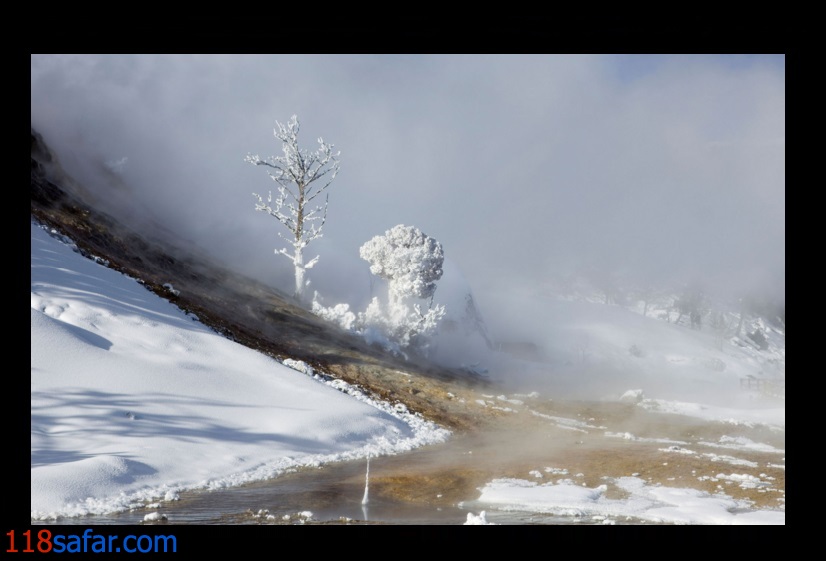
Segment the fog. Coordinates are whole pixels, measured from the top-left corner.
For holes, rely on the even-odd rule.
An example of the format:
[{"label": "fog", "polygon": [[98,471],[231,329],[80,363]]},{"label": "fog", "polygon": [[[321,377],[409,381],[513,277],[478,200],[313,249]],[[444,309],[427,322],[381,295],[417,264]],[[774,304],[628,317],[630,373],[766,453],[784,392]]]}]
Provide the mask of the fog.
[{"label": "fog", "polygon": [[275,234],[282,226],[265,213],[255,212],[252,192],[264,193],[275,186],[263,171],[243,161],[245,154],[280,155],[281,145],[272,137],[273,123],[299,115],[303,147],[313,150],[319,135],[341,151],[341,171],[330,188],[329,214],[323,237],[308,247],[306,257],[322,256],[308,275],[314,287],[333,302],[361,298],[370,287],[368,266],[357,258],[359,245],[399,223],[414,225],[441,242],[446,255],[467,280],[490,324],[509,314],[508,295],[525,296],[549,290],[552,280],[588,266],[619,272],[637,284],[676,284],[698,280],[715,293],[734,298],[748,291],[770,291],[779,299],[785,294],[785,60],[783,56],[609,56],[225,55],[32,55],[31,112],[32,125],[56,151],[65,168],[126,218],[147,215],[178,237],[201,246],[222,263],[290,292],[293,280],[290,262],[272,251],[285,245]]}]

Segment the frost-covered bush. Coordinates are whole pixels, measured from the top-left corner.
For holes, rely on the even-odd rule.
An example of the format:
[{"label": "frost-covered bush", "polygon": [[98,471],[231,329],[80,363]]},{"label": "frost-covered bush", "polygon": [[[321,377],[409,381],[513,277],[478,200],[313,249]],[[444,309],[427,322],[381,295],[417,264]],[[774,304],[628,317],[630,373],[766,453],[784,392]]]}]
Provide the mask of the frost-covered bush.
[{"label": "frost-covered bush", "polygon": [[[445,306],[432,303],[437,282],[443,275],[444,252],[440,243],[414,227],[397,225],[382,236],[376,236],[360,247],[360,256],[370,263],[370,272],[388,281],[388,297],[386,303],[382,303],[378,297],[374,297],[364,312],[354,314],[347,303],[325,308],[319,301],[317,292],[311,308],[315,314],[346,329],[359,333],[370,343],[376,343],[391,351],[402,354],[408,349],[426,354],[429,341],[445,314]],[[426,309],[416,300],[429,299]]]},{"label": "frost-covered bush", "polygon": [[349,304],[344,303],[329,307],[324,307],[319,301],[319,294],[315,292],[312,304],[312,312],[326,321],[333,323],[345,330],[351,330],[355,328],[356,316],[350,309]]},{"label": "frost-covered bush", "polygon": [[436,288],[435,282],[443,276],[444,253],[440,243],[412,226],[397,225],[380,236],[376,236],[364,244],[359,251],[361,258],[369,262],[371,273],[389,281],[390,300],[414,297],[423,299],[432,298]]},{"label": "frost-covered bush", "polygon": [[419,304],[409,305],[403,302],[391,300],[386,306],[382,306],[378,298],[373,298],[365,312],[358,315],[357,322],[365,332],[369,341],[380,344],[389,350],[400,351],[410,348],[420,351],[426,351],[430,337],[436,330],[445,313],[445,307],[441,305],[436,305],[423,312]]},{"label": "frost-covered bush", "polygon": [[[397,225],[380,236],[376,236],[361,246],[359,255],[369,263],[371,272],[388,281],[388,302],[383,307],[378,298],[374,298],[363,315],[359,317],[366,328],[377,329],[387,337],[391,344],[396,344],[403,349],[411,347],[420,350],[426,349],[429,337],[434,333],[445,312],[444,306],[432,304],[437,282],[443,276],[444,253],[440,243],[413,226]],[[427,311],[422,311],[421,305],[412,299],[430,299]]]}]

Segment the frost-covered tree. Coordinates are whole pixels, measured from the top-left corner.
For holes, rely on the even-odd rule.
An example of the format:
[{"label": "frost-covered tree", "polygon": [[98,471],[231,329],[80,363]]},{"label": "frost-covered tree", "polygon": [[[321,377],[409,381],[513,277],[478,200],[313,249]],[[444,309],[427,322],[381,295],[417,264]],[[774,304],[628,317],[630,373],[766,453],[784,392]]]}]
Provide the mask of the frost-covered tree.
[{"label": "frost-covered tree", "polygon": [[291,252],[283,248],[274,250],[292,261],[295,271],[295,294],[298,299],[302,299],[305,287],[305,271],[313,267],[318,260],[319,255],[305,263],[304,250],[310,242],[322,236],[322,229],[326,220],[329,194],[325,194],[324,205],[310,203],[325,192],[339,171],[339,152],[334,153],[332,144],[325,143],[322,138],[318,138],[319,147],[313,153],[298,147],[299,120],[294,114],[286,125],[277,121],[273,136],[282,143],[283,156],[273,156],[263,159],[257,155],[247,154],[245,161],[257,166],[265,166],[270,177],[278,185],[276,197],[271,190],[266,198],[256,193],[252,193],[257,199],[255,210],[266,212],[275,218],[289,230],[290,235],[286,236],[279,231],[278,235],[293,247]]}]

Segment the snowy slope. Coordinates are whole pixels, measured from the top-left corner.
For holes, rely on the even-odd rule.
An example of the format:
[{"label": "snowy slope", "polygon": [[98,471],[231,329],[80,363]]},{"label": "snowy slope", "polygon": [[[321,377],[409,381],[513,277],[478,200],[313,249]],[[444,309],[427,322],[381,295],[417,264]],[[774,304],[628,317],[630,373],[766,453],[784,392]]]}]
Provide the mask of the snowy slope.
[{"label": "snowy slope", "polygon": [[79,255],[35,224],[31,226],[31,516],[40,519],[113,511],[138,506],[147,500],[174,499],[178,490],[201,487],[220,487],[275,475],[289,467],[397,451],[444,439],[448,432],[386,406],[383,410],[353,398],[276,361],[219,336],[131,279]]},{"label": "snowy slope", "polygon": [[618,306],[585,301],[562,300],[549,297],[513,295],[509,301],[511,315],[498,327],[512,340],[534,341],[542,350],[543,361],[524,362],[520,371],[502,376],[503,382],[522,390],[553,390],[552,395],[618,400],[627,390],[638,389],[648,398],[696,402],[708,405],[748,408],[755,406],[754,395],[741,390],[741,379],[751,377],[785,380],[785,348],[772,347],[765,352],[748,345],[741,346],[729,339],[721,340],[711,329],[695,330],[683,325],[677,325]]}]

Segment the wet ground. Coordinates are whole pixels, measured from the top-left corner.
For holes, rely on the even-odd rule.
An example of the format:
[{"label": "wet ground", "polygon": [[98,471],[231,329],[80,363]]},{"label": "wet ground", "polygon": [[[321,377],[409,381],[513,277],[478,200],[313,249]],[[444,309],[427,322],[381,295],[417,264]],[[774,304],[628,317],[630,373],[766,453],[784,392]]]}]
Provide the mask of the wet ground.
[{"label": "wet ground", "polygon": [[[158,510],[173,524],[462,524],[469,514],[486,510],[488,521],[503,524],[602,524],[602,515],[569,516],[523,512],[503,512],[476,502],[484,485],[495,478],[509,477],[545,483],[566,479],[591,488],[606,484],[606,498],[623,499],[625,493],[612,483],[613,478],[636,475],[651,485],[697,488],[710,494],[723,493],[755,509],[785,508],[785,430],[763,426],[747,426],[705,421],[691,417],[647,411],[633,404],[610,402],[562,402],[526,398],[521,405],[510,403],[513,413],[490,420],[485,429],[455,435],[448,442],[393,456],[371,459],[368,504],[364,505],[366,461],[330,464],[319,468],[303,468],[271,480],[229,489],[183,493],[177,501],[163,502]],[[138,524],[152,509],[139,509],[130,512],[76,519],[66,522],[102,524]],[[722,437],[729,439],[740,437],[775,448],[771,451],[715,447]],[[748,489],[714,477],[721,473],[751,474],[765,483]],[[616,524],[646,524],[645,520],[619,517]]]}]

